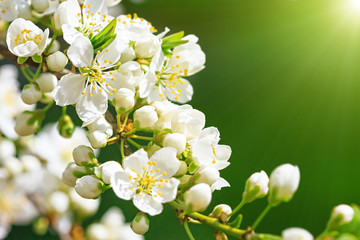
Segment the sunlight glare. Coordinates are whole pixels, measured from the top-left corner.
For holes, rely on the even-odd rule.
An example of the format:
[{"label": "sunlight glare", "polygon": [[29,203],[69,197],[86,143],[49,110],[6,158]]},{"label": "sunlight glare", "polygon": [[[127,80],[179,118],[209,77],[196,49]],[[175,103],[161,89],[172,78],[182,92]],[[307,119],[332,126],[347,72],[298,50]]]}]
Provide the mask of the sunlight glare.
[{"label": "sunlight glare", "polygon": [[360,0],[350,0],[351,2],[350,7],[354,10],[360,11]]}]

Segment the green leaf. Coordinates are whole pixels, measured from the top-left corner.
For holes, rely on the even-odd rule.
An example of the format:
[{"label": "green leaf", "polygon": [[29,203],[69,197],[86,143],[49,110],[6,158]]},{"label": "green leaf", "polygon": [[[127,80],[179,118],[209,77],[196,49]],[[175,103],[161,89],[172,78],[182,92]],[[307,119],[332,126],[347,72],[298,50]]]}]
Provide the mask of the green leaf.
[{"label": "green leaf", "polygon": [[36,54],[32,56],[33,61],[37,63],[41,63],[42,61],[42,56],[41,56],[37,54]]},{"label": "green leaf", "polygon": [[188,42],[188,40],[179,40],[177,41],[173,41],[164,43],[163,41],[162,46],[163,51],[164,49],[166,50],[171,49],[184,44]]},{"label": "green leaf", "polygon": [[[115,17],[101,32],[90,39],[91,42],[95,51],[98,51],[101,47],[105,48],[102,46],[106,45],[105,47],[111,43],[115,38],[115,31],[117,20]],[[111,40],[110,42],[109,44],[109,40]]]},{"label": "green leaf", "polygon": [[94,52],[101,51],[108,46],[115,40],[116,36],[116,34],[115,34],[106,41],[99,46],[98,45],[94,46]]},{"label": "green leaf", "polygon": [[28,58],[29,57],[18,57],[17,62],[18,64],[22,64],[25,63]]},{"label": "green leaf", "polygon": [[163,39],[163,43],[166,42],[176,41],[181,40],[181,39],[184,35],[184,31],[179,31],[181,32],[175,33],[173,34],[163,38],[162,41]]}]

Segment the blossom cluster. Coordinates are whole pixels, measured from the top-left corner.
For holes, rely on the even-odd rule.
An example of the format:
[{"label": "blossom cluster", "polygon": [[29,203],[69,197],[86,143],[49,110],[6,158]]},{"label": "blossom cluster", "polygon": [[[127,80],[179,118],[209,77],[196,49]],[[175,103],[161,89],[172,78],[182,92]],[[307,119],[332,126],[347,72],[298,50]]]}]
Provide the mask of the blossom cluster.
[{"label": "blossom cluster", "polygon": [[[188,78],[204,69],[206,57],[195,35],[185,35],[183,31],[171,34],[168,28],[160,33],[150,22],[136,15],[111,15],[108,8],[120,2],[115,0],[64,0],[26,0],[0,1],[0,18],[11,22],[7,30],[6,41],[9,52],[16,56],[21,71],[28,82],[19,94],[15,74],[7,67],[0,71],[0,79],[10,79],[2,84],[10,84],[0,90],[15,93],[16,97],[2,94],[8,104],[0,105],[7,114],[0,116],[0,130],[4,137],[0,144],[5,149],[15,149],[1,151],[0,175],[7,187],[16,184],[14,198],[8,201],[16,203],[18,196],[38,195],[37,199],[46,199],[46,209],[59,215],[59,219],[76,214],[68,211],[71,201],[78,201],[79,209],[88,205],[78,199],[91,201],[96,206],[91,212],[97,209],[99,198],[105,191],[112,189],[115,195],[122,200],[131,200],[139,212],[131,223],[131,229],[125,224],[120,209],[111,208],[99,222],[91,225],[87,231],[88,239],[140,239],[149,229],[149,216],[161,214],[165,204],[175,209],[181,222],[185,224],[193,218],[192,213],[205,211],[210,204],[213,192],[231,186],[219,172],[228,167],[232,151],[229,145],[220,144],[220,132],[215,126],[207,127],[205,114],[187,103],[193,98],[194,90]],[[225,204],[217,205],[209,216],[221,224],[239,228],[242,216],[236,214],[246,204],[267,196],[268,205],[252,226],[253,231],[270,209],[292,199],[299,186],[300,172],[298,167],[290,164],[279,165],[269,176],[265,171],[256,172],[247,179],[240,204],[233,209]],[[340,204],[332,213],[326,231],[335,231],[354,220],[354,207]],[[291,228],[283,231],[282,238],[286,240],[298,239],[313,240],[312,235],[303,229]],[[42,123],[53,104],[62,109],[57,125],[42,127]],[[98,157],[99,150],[106,151],[111,144],[117,144],[120,157],[105,161]],[[26,150],[17,151],[8,139],[23,139],[38,132],[32,143],[26,143]],[[73,107],[83,126],[76,128],[67,110]],[[5,229],[16,221],[0,214],[0,226]],[[4,205],[4,211],[10,209],[13,215],[19,209]],[[217,239],[227,239],[219,229],[216,233]],[[38,65],[35,72],[28,66],[30,61]],[[40,28],[37,23],[40,18],[46,29]],[[27,182],[26,187],[16,185],[18,181]],[[71,232],[71,224],[61,224],[67,226],[65,232]],[[48,183],[46,189],[41,183],[45,178]],[[57,39],[61,37],[66,46],[62,46]],[[28,204],[35,204],[31,198]],[[229,221],[233,215],[235,220]]]}]

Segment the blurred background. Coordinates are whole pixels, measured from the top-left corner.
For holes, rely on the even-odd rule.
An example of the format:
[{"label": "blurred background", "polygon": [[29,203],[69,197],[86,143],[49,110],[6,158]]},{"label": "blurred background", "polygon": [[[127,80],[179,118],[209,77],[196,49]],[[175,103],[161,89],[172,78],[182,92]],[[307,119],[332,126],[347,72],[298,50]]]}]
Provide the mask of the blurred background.
[{"label": "blurred background", "polygon": [[[207,56],[206,69],[190,78],[195,91],[191,104],[206,114],[207,120],[206,126],[217,126],[221,133],[221,143],[232,146],[231,165],[220,173],[233,187],[214,192],[212,204],[205,213],[209,213],[213,206],[222,203],[235,207],[240,200],[246,179],[255,171],[265,170],[269,174],[277,166],[285,162],[299,165],[301,173],[300,187],[293,200],[273,209],[258,228],[258,232],[280,234],[283,229],[295,226],[306,228],[316,236],[323,230],[333,206],[342,203],[360,203],[360,50],[360,2],[355,0],[204,0],[147,0],[140,4],[123,0],[123,7],[127,13],[135,13],[151,22],[161,32],[167,25],[173,33],[182,30],[187,34],[198,35],[200,45]],[[163,214],[150,218],[151,226],[145,238],[151,240],[182,240],[188,238],[172,210],[166,208]],[[115,204],[123,209],[127,221],[131,221],[137,212],[133,204],[119,199],[109,190],[102,198],[102,204],[98,218],[111,205]],[[243,207],[244,217],[243,228],[252,224],[266,205],[266,198]],[[196,239],[213,239],[213,231],[205,226],[190,225]],[[7,239],[30,239],[28,228],[18,228]],[[100,159],[115,159],[119,154],[117,148],[101,155]]]}]

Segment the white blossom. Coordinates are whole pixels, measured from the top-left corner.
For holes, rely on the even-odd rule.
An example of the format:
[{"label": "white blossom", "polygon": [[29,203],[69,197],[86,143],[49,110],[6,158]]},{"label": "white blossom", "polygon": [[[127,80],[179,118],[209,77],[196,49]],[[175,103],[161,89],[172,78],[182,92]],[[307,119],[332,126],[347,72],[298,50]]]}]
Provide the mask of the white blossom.
[{"label": "white blossom", "polygon": [[31,105],[37,103],[40,99],[42,97],[42,93],[40,90],[39,86],[38,86],[35,84],[29,84],[25,85],[21,93],[21,98],[25,104]]},{"label": "white blossom", "polygon": [[185,193],[185,202],[186,206],[190,208],[190,211],[202,211],[206,209],[209,205],[211,201],[212,196],[212,192],[210,187],[209,185],[204,183],[200,183],[193,186]]},{"label": "white blossom", "polygon": [[180,163],[176,156],[176,149],[167,147],[159,150],[152,155],[149,160],[147,153],[142,148],[123,160],[124,171],[119,171],[112,175],[111,182],[115,194],[120,198],[127,200],[133,199],[134,205],[140,210],[153,216],[161,213],[163,209],[162,203],[170,202],[175,199],[177,192],[177,188],[180,182],[179,180],[171,177],[179,170]]},{"label": "white blossom", "polygon": [[82,197],[88,199],[94,199],[99,197],[102,192],[102,184],[98,178],[94,176],[90,175],[87,175],[80,178],[76,181],[75,189],[78,194]]},{"label": "white blossom", "polygon": [[57,81],[57,77],[54,74],[50,73],[42,73],[36,81],[36,82],[42,91],[46,93],[51,92],[54,90],[57,85],[58,79]]},{"label": "white blossom", "polygon": [[94,130],[96,131],[88,132],[87,134],[89,141],[92,147],[96,149],[105,147],[107,144],[108,136],[105,132],[98,130]]},{"label": "white blossom", "polygon": [[19,57],[30,57],[36,54],[41,55],[45,49],[47,40],[49,33],[49,28],[43,31],[38,27],[31,21],[22,19],[23,18],[16,18],[10,25],[8,29],[6,40],[10,52]]},{"label": "white blossom", "polygon": [[192,106],[188,105],[182,105],[177,108],[174,112],[171,121],[171,128],[174,133],[181,133],[185,135],[188,141],[189,140],[198,137],[201,131],[205,125],[205,115],[201,112],[198,110],[192,108]]},{"label": "white blossom", "polygon": [[60,51],[57,51],[53,53],[46,58],[46,62],[49,69],[49,70],[59,72],[63,71],[65,67],[68,63],[68,59],[65,54]]},{"label": "white blossom", "polygon": [[127,112],[129,110],[134,107],[135,103],[135,95],[134,91],[131,90],[126,88],[120,88],[117,92],[114,97],[114,104],[116,108],[123,112]]},{"label": "white blossom", "polygon": [[109,184],[110,184],[110,180],[112,175],[116,172],[120,171],[124,171],[123,170],[121,166],[118,162],[114,161],[107,161],[99,166],[99,169],[101,173],[101,177],[104,183]]},{"label": "white blossom", "polygon": [[107,134],[108,137],[111,137],[113,134],[113,128],[111,124],[107,122],[104,116],[102,115],[100,115],[96,120],[88,125],[87,126],[90,132],[92,132],[98,130]]},{"label": "white blossom", "polygon": [[185,149],[186,145],[186,136],[180,133],[175,133],[166,135],[163,141],[163,146],[166,147],[172,147],[176,149],[178,155],[182,153]]},{"label": "white blossom", "polygon": [[140,128],[153,128],[154,125],[158,119],[158,117],[154,107],[150,106],[144,106],[139,109],[135,111],[134,116],[134,121],[138,123]]},{"label": "white blossom", "polygon": [[269,186],[269,179],[266,173],[267,172],[262,171],[261,172],[257,172],[253,174],[247,179],[245,187],[245,190],[243,194],[243,198],[247,203],[251,202],[256,199],[264,197],[268,194],[269,189],[268,184]]},{"label": "white blossom", "polygon": [[289,228],[284,230],[282,233],[282,239],[285,240],[313,240],[314,238],[307,230],[300,228],[292,227],[294,228]]}]

